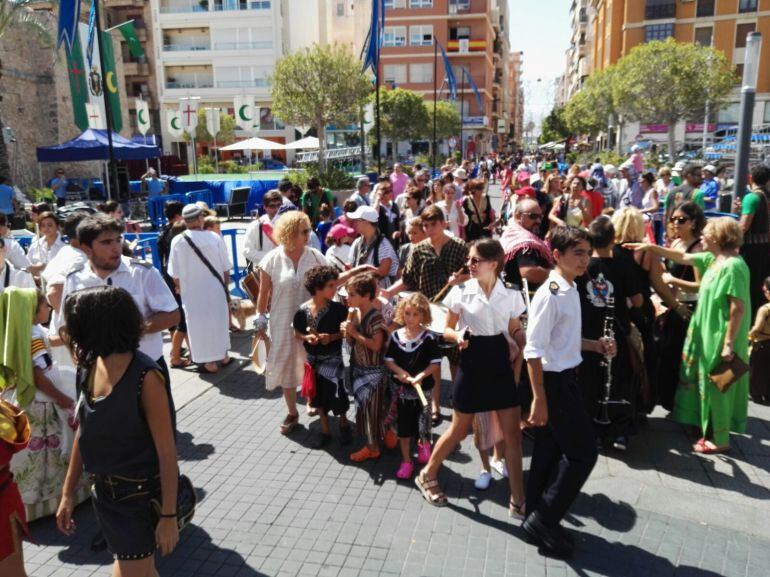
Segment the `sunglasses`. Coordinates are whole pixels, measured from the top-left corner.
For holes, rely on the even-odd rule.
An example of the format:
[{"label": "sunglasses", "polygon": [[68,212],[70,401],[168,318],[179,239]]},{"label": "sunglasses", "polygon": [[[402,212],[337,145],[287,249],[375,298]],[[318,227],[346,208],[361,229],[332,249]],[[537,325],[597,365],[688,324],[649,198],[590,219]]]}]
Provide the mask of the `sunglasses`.
[{"label": "sunglasses", "polygon": [[671,217],[670,220],[671,223],[681,225],[683,224],[689,220],[689,218],[685,217]]},{"label": "sunglasses", "polygon": [[525,212],[520,214],[524,215],[522,216],[527,216],[529,219],[534,220],[541,220],[543,219],[543,215],[541,213]]},{"label": "sunglasses", "polygon": [[476,257],[470,257],[467,262],[470,266],[477,266],[481,263],[485,262],[489,262],[485,259],[483,259]]}]

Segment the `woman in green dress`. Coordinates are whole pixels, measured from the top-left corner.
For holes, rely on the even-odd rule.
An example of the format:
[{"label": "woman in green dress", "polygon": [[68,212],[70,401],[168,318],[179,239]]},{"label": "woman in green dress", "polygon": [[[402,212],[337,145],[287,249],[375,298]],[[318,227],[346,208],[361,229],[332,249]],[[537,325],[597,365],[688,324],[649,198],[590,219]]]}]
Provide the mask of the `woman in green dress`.
[{"label": "woman in green dress", "polygon": [[707,253],[684,253],[654,245],[632,245],[637,250],[646,250],[675,262],[697,268],[701,277],[698,303],[689,326],[683,353],[680,384],[677,390],[672,415],[676,421],[701,428],[703,435],[692,447],[696,453],[710,454],[729,451],[729,432],[741,433],[745,431],[748,406],[748,375],[744,375],[723,394],[709,379],[709,374],[715,370],[722,361],[731,361],[734,355],[748,363],[748,335],[750,323],[749,269],[738,253],[742,242],[742,232],[738,223],[730,217],[709,220],[702,234],[702,244]]}]

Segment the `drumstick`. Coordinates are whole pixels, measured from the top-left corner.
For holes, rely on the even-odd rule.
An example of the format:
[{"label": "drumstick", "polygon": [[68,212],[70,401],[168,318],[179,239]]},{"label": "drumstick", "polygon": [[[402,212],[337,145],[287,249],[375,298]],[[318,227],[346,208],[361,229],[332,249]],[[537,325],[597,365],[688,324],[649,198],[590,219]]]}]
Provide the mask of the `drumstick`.
[{"label": "drumstick", "polygon": [[336,260],[343,266],[343,270],[347,270],[348,265],[338,257],[335,254],[329,255]]},{"label": "drumstick", "polygon": [[[444,286],[430,301],[434,303],[438,302],[443,299],[446,294],[451,288],[451,279]],[[458,275],[466,273],[468,269],[465,264],[459,270],[454,273],[454,275]]]},{"label": "drumstick", "polygon": [[423,407],[427,407],[428,403],[423,390],[420,383],[414,383],[414,387],[417,393]]},{"label": "drumstick", "polygon": [[522,281],[525,303],[527,308],[527,312],[529,313],[531,305],[528,282],[526,278],[523,278]]}]

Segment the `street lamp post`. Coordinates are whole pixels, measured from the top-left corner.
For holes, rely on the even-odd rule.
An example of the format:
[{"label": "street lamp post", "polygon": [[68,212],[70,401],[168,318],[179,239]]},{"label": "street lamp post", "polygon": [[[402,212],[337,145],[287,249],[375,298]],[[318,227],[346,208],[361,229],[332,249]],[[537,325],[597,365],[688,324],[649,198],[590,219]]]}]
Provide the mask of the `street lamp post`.
[{"label": "street lamp post", "polygon": [[752,32],[747,35],[741,94],[740,121],[738,128],[735,170],[735,177],[732,196],[733,201],[738,197],[742,198],[746,192],[749,158],[756,90],[758,78],[759,63],[762,39],[761,33]]}]

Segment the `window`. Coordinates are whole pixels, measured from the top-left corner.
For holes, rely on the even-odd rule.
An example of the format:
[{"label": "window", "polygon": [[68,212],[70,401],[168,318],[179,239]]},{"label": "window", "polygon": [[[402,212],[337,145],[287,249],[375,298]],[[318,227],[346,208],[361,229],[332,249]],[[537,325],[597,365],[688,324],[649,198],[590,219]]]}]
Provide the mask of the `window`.
[{"label": "window", "polygon": [[715,11],[715,0],[698,0],[697,9],[697,17],[713,16]]},{"label": "window", "polygon": [[663,40],[674,35],[674,23],[668,23],[666,24],[645,25],[645,42],[657,40]]},{"label": "window", "polygon": [[746,48],[746,39],[748,34],[755,31],[756,27],[756,23],[741,23],[736,25],[735,48]]},{"label": "window", "polygon": [[757,12],[758,2],[757,0],[739,0],[739,13],[752,12]]},{"label": "window", "polygon": [[647,0],[646,6],[645,17],[647,19],[654,19],[673,18],[676,14],[676,6],[674,0]]},{"label": "window", "polygon": [[383,42],[383,47],[399,47],[407,45],[406,38],[406,26],[384,27]]},{"label": "window", "polygon": [[406,2],[406,0],[384,0],[384,4],[386,9],[401,8],[405,8]]},{"label": "window", "polygon": [[343,2],[338,2],[336,6],[336,16],[341,17],[345,15],[345,6]]},{"label": "window", "polygon": [[470,0],[450,0],[449,5],[449,12],[450,14],[454,12],[461,11],[466,11],[470,9]]},{"label": "window", "polygon": [[433,46],[433,25],[422,25],[420,26],[410,26],[410,46]]},{"label": "window", "polygon": [[729,104],[717,113],[717,122],[721,124],[737,124],[740,116],[740,102],[735,102]]},{"label": "window", "polygon": [[468,26],[458,26],[458,27],[450,29],[450,33],[449,38],[451,40],[470,39],[471,35],[471,28]]},{"label": "window", "polygon": [[433,64],[430,63],[409,64],[409,74],[411,83],[433,83]]},{"label": "window", "polygon": [[695,28],[695,32],[694,41],[695,43],[706,47],[711,46],[712,41],[713,27],[701,27]]},{"label": "window", "polygon": [[410,8],[433,8],[433,0],[410,0],[409,4]]},{"label": "window", "polygon": [[386,83],[401,84],[405,84],[407,81],[407,67],[405,64],[401,65],[389,65],[387,64],[383,66],[383,75]]},{"label": "window", "polygon": [[764,105],[764,109],[763,122],[766,123],[770,123],[770,101],[766,101]]}]

